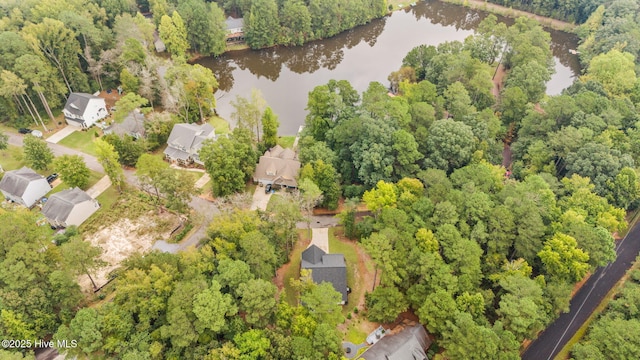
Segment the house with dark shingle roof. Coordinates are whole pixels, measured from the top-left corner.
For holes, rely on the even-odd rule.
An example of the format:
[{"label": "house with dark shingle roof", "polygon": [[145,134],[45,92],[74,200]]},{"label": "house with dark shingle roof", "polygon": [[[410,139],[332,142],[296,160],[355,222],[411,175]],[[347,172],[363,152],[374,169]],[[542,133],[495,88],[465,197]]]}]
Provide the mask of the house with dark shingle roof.
[{"label": "house with dark shingle roof", "polygon": [[51,190],[51,187],[45,178],[31,169],[26,167],[20,169],[6,172],[0,183],[0,190],[5,197],[7,199],[20,204],[30,209],[34,204]]},{"label": "house with dark shingle roof", "polygon": [[199,152],[202,147],[204,141],[208,139],[216,140],[215,130],[210,124],[206,123],[202,125],[183,123],[174,125],[167,142],[168,145],[164,152],[165,157],[168,161],[177,163],[183,165],[187,165],[193,163],[204,165],[199,156]]},{"label": "house with dark shingle roof", "polygon": [[253,176],[253,181],[262,185],[269,184],[287,188],[298,188],[297,180],[301,165],[298,159],[296,152],[290,149],[284,149],[279,145],[276,146],[266,151],[260,158]]},{"label": "house with dark shingle roof", "polygon": [[432,342],[425,329],[421,324],[410,324],[405,321],[397,327],[393,329],[391,334],[387,334],[363,353],[358,359],[365,360],[428,360],[427,351]]},{"label": "house with dark shingle roof", "polygon": [[342,305],[346,304],[348,293],[346,263],[343,254],[328,254],[315,245],[312,245],[302,253],[301,268],[311,270],[311,276],[313,281],[318,284],[324,282],[328,282],[332,284],[335,290],[342,294]]},{"label": "house with dark shingle roof", "polygon": [[69,125],[77,126],[83,128],[89,128],[97,122],[108,116],[105,99],[86,93],[71,93],[63,109],[63,113],[66,121]]},{"label": "house with dark shingle roof", "polygon": [[67,189],[51,195],[45,204],[42,210],[42,214],[46,217],[50,224],[55,227],[67,227],[72,225],[79,226],[93,214],[98,210],[100,206],[97,201],[79,188],[76,187],[72,189]]}]

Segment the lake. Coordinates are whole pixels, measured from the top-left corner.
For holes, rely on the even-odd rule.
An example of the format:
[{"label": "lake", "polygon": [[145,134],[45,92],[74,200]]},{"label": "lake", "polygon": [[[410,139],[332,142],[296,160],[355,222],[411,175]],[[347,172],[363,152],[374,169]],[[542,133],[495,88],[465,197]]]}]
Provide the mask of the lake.
[{"label": "lake", "polygon": [[[294,135],[304,123],[308,93],[315,87],[327,83],[329,79],[347,80],[360,92],[364,91],[371,81],[377,81],[388,87],[388,75],[399,68],[406,53],[416,46],[423,44],[436,45],[447,41],[462,40],[473,33],[478,24],[486,17],[488,13],[438,1],[432,0],[417,3],[417,5],[340,34],[330,39],[316,41],[299,47],[277,47],[257,51],[245,50],[226,53],[217,58],[202,58],[198,63],[211,69],[217,77],[220,87],[216,94],[218,115],[230,120],[233,109],[230,103],[238,95],[249,98],[252,88],[260,89],[269,105],[279,117],[280,124],[279,135]],[[575,77],[581,73],[577,56],[569,53],[569,49],[576,49],[579,40],[573,34],[547,29],[551,34],[555,68],[555,73],[547,84],[547,93],[551,95],[558,94],[572,83]],[[498,17],[500,21],[512,25],[514,19]]]}]

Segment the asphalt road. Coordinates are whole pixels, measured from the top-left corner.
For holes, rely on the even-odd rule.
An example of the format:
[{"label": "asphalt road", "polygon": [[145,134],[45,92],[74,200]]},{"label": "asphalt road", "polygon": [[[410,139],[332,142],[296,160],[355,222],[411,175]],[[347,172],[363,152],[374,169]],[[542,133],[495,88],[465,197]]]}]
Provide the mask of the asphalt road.
[{"label": "asphalt road", "polygon": [[[90,155],[74,149],[68,148],[64,146],[58,144],[52,143],[47,143],[48,147],[50,148],[55,156],[68,155],[79,155],[84,158],[86,164],[89,169],[102,173],[104,173],[104,170],[102,166],[94,156]],[[24,135],[7,132],[5,133],[9,138],[9,143],[10,145],[22,147],[23,145],[23,137],[32,135]]]},{"label": "asphalt road", "polygon": [[553,359],[586,320],[599,304],[605,296],[621,278],[629,268],[637,256],[640,250],[640,224],[636,224],[629,232],[625,238],[619,242],[616,249],[617,255],[615,262],[600,268],[594,273],[576,294],[570,303],[570,311],[562,315],[545,330],[540,335],[526,350],[522,355],[522,360],[546,360]]}]

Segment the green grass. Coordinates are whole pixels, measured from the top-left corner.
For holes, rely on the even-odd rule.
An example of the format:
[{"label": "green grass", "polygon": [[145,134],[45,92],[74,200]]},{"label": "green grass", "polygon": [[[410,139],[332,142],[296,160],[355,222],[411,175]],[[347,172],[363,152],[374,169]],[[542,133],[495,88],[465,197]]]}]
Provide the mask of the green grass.
[{"label": "green grass", "polygon": [[[334,253],[343,254],[347,264],[347,283],[352,290],[348,297],[349,304],[355,304],[357,299],[359,299],[363,291],[364,291],[363,284],[355,281],[355,276],[358,266],[359,259],[355,248],[356,244],[354,243],[346,243],[341,241],[336,238],[335,233],[336,227],[329,228],[329,252]],[[352,310],[352,306],[345,306],[343,309],[343,315],[347,315]]]},{"label": "green grass", "polygon": [[368,334],[358,328],[358,324],[354,322],[350,324],[346,334],[344,340],[350,342],[354,344],[360,344],[365,342]]},{"label": "green grass", "polygon": [[[90,174],[88,182],[86,186],[81,189],[83,190],[87,190],[97,183],[100,179],[102,179],[105,175],[101,173],[96,171],[90,170]],[[48,197],[54,194],[63,190],[71,188],[71,187],[67,185],[63,180],[60,184],[59,184],[49,192],[46,196]]]},{"label": "green grass", "polygon": [[222,118],[214,115],[214,116],[210,117],[209,121],[207,122],[212,126],[213,126],[217,135],[222,135],[226,134],[230,132],[230,126],[228,122]]},{"label": "green grass", "polygon": [[93,127],[87,131],[76,131],[71,134],[60,141],[59,144],[71,148],[75,149],[94,156],[97,156],[94,140],[96,138],[95,134],[99,131],[97,127]]},{"label": "green grass", "polygon": [[237,44],[228,44],[226,48],[226,51],[230,51],[239,50],[249,49],[249,46],[245,43],[239,43]]},{"label": "green grass", "polygon": [[281,196],[277,194],[273,194],[269,200],[266,210],[267,212],[271,212],[274,205],[279,199],[276,199]]},{"label": "green grass", "polygon": [[293,149],[293,145],[295,141],[295,137],[297,136],[279,136],[277,143],[282,147],[284,148],[288,148]]},{"label": "green grass", "polygon": [[8,148],[0,151],[0,164],[5,171],[14,170],[21,168],[27,164],[24,160],[23,151],[21,147],[9,145]]}]

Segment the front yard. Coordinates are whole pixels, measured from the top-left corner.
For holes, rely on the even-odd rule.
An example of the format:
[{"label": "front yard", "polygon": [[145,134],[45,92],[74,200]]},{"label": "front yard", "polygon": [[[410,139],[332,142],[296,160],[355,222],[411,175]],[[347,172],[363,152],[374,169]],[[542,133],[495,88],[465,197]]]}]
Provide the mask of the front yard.
[{"label": "front yard", "polygon": [[59,144],[70,148],[78,150],[85,153],[93,156],[97,156],[94,140],[95,140],[99,130],[97,127],[93,127],[86,131],[75,131],[60,141],[59,140]]}]

